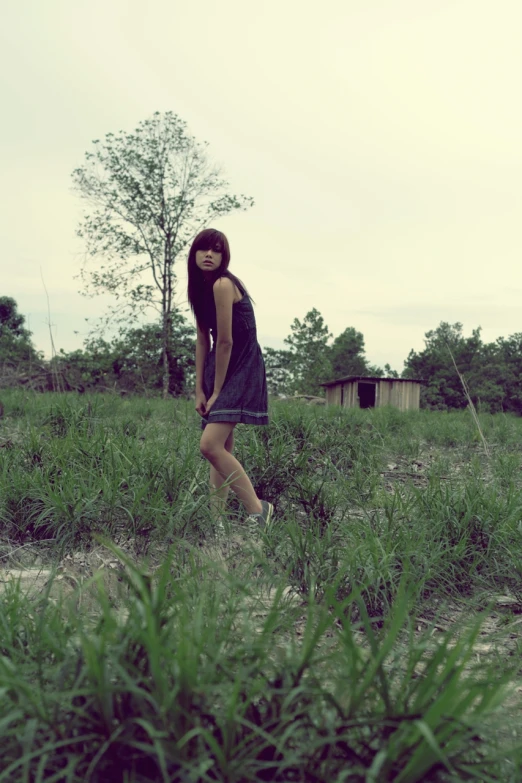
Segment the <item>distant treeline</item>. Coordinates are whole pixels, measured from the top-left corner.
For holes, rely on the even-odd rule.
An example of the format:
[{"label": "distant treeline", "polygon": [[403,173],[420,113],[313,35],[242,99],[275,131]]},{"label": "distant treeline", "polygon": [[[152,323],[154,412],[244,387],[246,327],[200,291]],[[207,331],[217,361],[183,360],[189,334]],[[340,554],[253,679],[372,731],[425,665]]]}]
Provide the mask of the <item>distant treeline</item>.
[{"label": "distant treeline", "polygon": [[[20,386],[43,391],[111,391],[119,393],[160,394],[163,386],[163,346],[161,324],[155,323],[121,329],[119,335],[109,340],[99,337],[89,337],[82,348],[68,353],[61,350],[50,360],[45,360],[35,348],[15,300],[9,297],[0,297],[0,386]],[[487,344],[482,341],[479,327],[468,337],[464,337],[461,323],[450,324],[442,322],[437,328],[426,333],[424,350],[417,352],[412,350],[405,361],[401,377],[422,379],[421,403],[423,407],[440,410],[466,408],[467,399],[455,366],[465,379],[473,401],[480,411],[522,413],[522,332]],[[364,336],[353,327],[348,327],[334,339],[320,313],[314,308],[302,320],[294,319],[283,350],[264,347],[269,392],[273,395],[322,394],[321,382],[350,375],[400,377],[387,363],[383,368],[371,365],[365,355]],[[194,388],[195,329],[180,312],[175,312],[172,319],[171,350],[169,358],[169,391],[174,396],[189,396]]]}]

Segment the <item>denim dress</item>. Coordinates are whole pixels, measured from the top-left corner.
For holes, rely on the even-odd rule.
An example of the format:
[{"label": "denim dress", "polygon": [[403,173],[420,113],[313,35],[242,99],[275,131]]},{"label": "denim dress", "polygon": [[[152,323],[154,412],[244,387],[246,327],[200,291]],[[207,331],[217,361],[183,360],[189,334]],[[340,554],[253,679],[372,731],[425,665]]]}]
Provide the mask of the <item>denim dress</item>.
[{"label": "denim dress", "polygon": [[[268,402],[265,367],[261,349],[258,343],[255,318],[252,302],[247,294],[242,291],[243,295],[241,300],[233,304],[232,319],[232,350],[224,384],[208,416],[203,418],[202,429],[207,423],[232,422],[260,425],[269,424],[268,411]],[[203,389],[207,399],[212,395],[214,385],[216,357],[217,323],[214,309],[211,320],[212,349],[206,356],[203,374]]]}]

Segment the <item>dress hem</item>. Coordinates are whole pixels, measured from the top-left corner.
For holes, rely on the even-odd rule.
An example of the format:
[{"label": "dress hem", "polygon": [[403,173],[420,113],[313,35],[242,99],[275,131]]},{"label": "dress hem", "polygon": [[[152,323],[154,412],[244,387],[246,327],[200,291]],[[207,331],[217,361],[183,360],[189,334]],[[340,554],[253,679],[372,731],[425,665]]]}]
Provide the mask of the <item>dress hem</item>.
[{"label": "dress hem", "polygon": [[259,415],[255,415],[244,413],[224,413],[216,412],[214,417],[211,412],[208,419],[203,419],[202,424],[203,430],[208,423],[241,423],[253,425],[269,425],[269,418],[267,414]]}]

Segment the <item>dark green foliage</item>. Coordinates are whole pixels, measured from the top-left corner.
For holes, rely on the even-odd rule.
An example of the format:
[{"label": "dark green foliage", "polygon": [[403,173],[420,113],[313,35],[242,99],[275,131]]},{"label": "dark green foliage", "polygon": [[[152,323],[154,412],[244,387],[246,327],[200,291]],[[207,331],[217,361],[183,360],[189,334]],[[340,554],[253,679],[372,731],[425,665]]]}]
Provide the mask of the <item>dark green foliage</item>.
[{"label": "dark green foliage", "polygon": [[325,395],[321,383],[326,381],[351,375],[383,376],[382,369],[370,365],[364,354],[364,336],[352,327],[348,327],[329,344],[331,335],[320,313],[314,308],[307,313],[302,321],[296,318],[291,325],[291,333],[284,341],[290,347],[286,350],[264,349],[269,392],[274,395],[285,394]]},{"label": "dark green foliage", "polygon": [[452,325],[442,322],[437,329],[425,333],[425,350],[419,354],[411,351],[405,363],[404,377],[412,377],[425,380],[426,384],[421,391],[423,404],[427,407],[444,410],[450,408],[465,408],[467,404],[465,393],[451,358],[450,349],[453,354],[457,366],[466,379],[470,388],[474,391],[472,380],[473,375],[480,366],[480,351],[481,345],[480,330],[475,330],[470,338],[464,338],[462,331],[462,324],[458,323]]},{"label": "dark green foliage", "polygon": [[40,358],[31,341],[31,333],[25,326],[25,317],[18,312],[16,301],[12,297],[2,296],[0,300],[0,363],[4,366],[26,369],[31,363]]},{"label": "dark green foliage", "polygon": [[296,384],[293,378],[291,366],[291,355],[290,351],[284,350],[277,350],[270,347],[263,347],[263,353],[266,371],[267,387],[269,395],[286,395],[294,393]]},{"label": "dark green foliage", "polygon": [[331,376],[331,365],[327,343],[331,336],[322,316],[314,307],[310,312],[306,314],[302,322],[296,317],[291,326],[291,333],[284,341],[289,347],[288,352],[293,381],[296,385],[295,391],[306,394],[318,394],[322,391],[319,384]]},{"label": "dark green foliage", "polygon": [[363,335],[350,326],[334,339],[330,347],[329,353],[332,371],[332,378],[340,378],[351,375],[368,375],[368,363],[364,355],[364,339]]},{"label": "dark green foliage", "polygon": [[426,383],[421,392],[421,401],[424,407],[439,410],[464,408],[468,405],[465,393],[450,355],[450,349],[459,371],[464,377],[474,404],[481,411],[522,413],[522,333],[506,338],[499,338],[495,343],[483,344],[480,334],[480,328],[474,329],[470,338],[463,337],[461,323],[449,324],[442,321],[438,328],[425,334],[425,349],[418,353],[412,350],[405,363],[404,377],[424,379]]},{"label": "dark green foliage", "polygon": [[17,312],[17,302],[10,297],[2,296],[0,299],[0,338],[8,334],[15,338],[29,339],[31,333],[24,327],[25,317]]},{"label": "dark green foliage", "polygon": [[[69,388],[79,388],[91,390],[101,390],[114,389],[119,391],[144,393],[158,391],[163,388],[162,339],[161,327],[156,324],[148,324],[135,328],[123,329],[110,343],[100,338],[93,338],[87,341],[83,350],[66,353],[62,351],[60,358],[60,371]],[[172,315],[172,329],[169,371],[169,393],[174,396],[186,394],[193,386],[195,355],[195,329],[188,324],[181,313],[177,312]]]},{"label": "dark green foliage", "polygon": [[382,371],[378,368],[374,369],[378,371],[374,373],[378,376],[383,376],[389,378],[400,378],[399,374],[396,370],[392,369],[390,365],[387,362],[384,367],[384,371]]},{"label": "dark green foliage", "polygon": [[490,405],[492,411],[501,409],[508,412],[522,413],[522,332],[514,334],[507,338],[499,338],[496,342],[485,347],[485,370],[484,385],[488,383],[496,394],[495,404]]}]

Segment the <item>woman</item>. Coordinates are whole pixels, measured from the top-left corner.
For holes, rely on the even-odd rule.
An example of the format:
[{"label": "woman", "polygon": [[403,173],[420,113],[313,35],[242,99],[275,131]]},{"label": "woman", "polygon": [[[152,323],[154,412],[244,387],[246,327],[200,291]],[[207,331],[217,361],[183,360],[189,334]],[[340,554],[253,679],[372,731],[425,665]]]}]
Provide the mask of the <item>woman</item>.
[{"label": "woman", "polygon": [[233,456],[234,430],[237,423],[268,425],[268,406],[265,368],[260,346],[257,341],[256,323],[251,300],[243,283],[229,271],[230,251],[226,236],[216,229],[205,229],[196,236],[190,249],[188,260],[188,299],[197,323],[196,360],[196,410],[202,417],[203,432],[200,443],[201,454],[210,462],[210,484],[217,508],[223,511],[230,485],[247,510],[249,526],[255,530],[269,528],[273,513],[273,505],[259,498],[239,461]]}]

